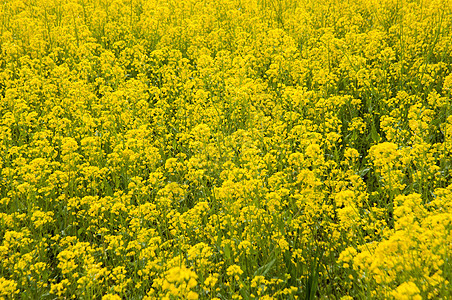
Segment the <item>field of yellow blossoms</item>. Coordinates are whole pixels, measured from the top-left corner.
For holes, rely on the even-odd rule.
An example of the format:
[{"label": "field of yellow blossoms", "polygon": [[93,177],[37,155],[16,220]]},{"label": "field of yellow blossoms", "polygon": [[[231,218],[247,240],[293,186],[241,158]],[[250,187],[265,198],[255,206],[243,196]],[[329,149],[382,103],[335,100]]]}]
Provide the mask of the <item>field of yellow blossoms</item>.
[{"label": "field of yellow blossoms", "polygon": [[452,0],[4,0],[0,4],[0,299],[418,299],[452,299]]}]

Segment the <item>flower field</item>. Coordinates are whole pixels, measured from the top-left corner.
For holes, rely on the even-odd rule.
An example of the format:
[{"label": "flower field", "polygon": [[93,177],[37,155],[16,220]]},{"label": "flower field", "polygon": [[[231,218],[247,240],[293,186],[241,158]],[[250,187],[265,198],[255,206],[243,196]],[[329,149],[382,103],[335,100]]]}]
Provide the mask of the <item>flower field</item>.
[{"label": "flower field", "polygon": [[452,0],[5,0],[0,7],[0,299],[452,299]]}]

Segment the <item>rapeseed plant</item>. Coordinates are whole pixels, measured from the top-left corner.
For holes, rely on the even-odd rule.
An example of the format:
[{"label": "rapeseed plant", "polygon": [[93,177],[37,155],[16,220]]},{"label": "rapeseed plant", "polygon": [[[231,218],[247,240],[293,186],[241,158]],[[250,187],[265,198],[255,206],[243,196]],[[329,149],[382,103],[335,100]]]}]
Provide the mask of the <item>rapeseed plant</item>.
[{"label": "rapeseed plant", "polygon": [[109,2],[94,0],[5,1],[0,8],[0,297],[6,299],[69,298],[92,299],[302,299],[324,298],[345,299],[446,299],[451,297],[452,205],[451,161],[452,137],[451,1],[447,0],[358,0],[344,1],[241,0],[190,1],[166,0],[120,0]]}]

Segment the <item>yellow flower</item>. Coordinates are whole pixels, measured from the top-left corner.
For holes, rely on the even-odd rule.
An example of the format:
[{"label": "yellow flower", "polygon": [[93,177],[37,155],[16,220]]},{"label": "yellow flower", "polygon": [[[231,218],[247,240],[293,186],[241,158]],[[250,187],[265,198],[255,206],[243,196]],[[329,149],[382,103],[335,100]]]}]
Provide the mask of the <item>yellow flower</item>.
[{"label": "yellow flower", "polygon": [[76,151],[78,148],[78,144],[76,140],[70,137],[67,137],[62,140],[61,150],[63,155],[67,155],[71,153]]},{"label": "yellow flower", "polygon": [[219,274],[217,273],[215,273],[211,275],[210,274],[204,282],[204,285],[211,288],[217,283],[219,276]]},{"label": "yellow flower", "polygon": [[115,294],[107,294],[103,296],[102,295],[102,300],[121,300],[121,297],[119,295]]},{"label": "yellow flower", "polygon": [[3,278],[5,277],[0,277],[0,296],[6,297],[10,297],[17,294],[19,291],[17,288],[17,284],[14,280],[10,280]]},{"label": "yellow flower", "polygon": [[359,158],[359,153],[356,149],[352,148],[346,148],[345,152],[344,153],[344,157],[347,159],[354,161],[358,158]]},{"label": "yellow flower", "polygon": [[236,280],[240,279],[239,278],[239,276],[243,274],[243,272],[240,267],[241,266],[236,265],[232,265],[228,267],[226,271],[227,275],[232,277],[233,275]]},{"label": "yellow flower", "polygon": [[185,299],[190,300],[197,300],[199,297],[197,293],[192,291],[189,291],[186,297],[188,297]]},{"label": "yellow flower", "polygon": [[390,293],[395,299],[400,300],[420,300],[423,298],[419,295],[420,291],[419,289],[414,282],[405,282],[400,285],[394,290]]}]

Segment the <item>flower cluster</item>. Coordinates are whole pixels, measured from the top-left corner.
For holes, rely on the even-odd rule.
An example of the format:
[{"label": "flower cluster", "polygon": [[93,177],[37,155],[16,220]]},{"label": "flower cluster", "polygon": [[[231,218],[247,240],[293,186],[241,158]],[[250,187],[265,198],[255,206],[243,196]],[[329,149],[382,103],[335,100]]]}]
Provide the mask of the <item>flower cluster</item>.
[{"label": "flower cluster", "polygon": [[0,4],[0,298],[117,299],[312,299],[317,296],[339,299],[451,299],[452,207],[452,0],[352,0],[348,1],[268,0],[114,0],[12,0]]}]

